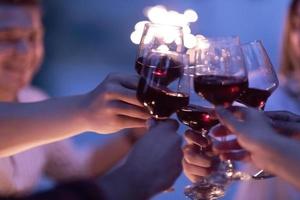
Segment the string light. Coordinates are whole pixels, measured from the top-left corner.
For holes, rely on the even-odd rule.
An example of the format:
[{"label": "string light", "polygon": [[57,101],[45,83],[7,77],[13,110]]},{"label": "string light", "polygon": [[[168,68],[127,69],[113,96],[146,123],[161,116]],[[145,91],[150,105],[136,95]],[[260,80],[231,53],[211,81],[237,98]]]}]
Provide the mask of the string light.
[{"label": "string light", "polygon": [[[136,28],[135,29],[130,36],[131,41],[135,44],[139,44],[142,36],[142,33],[144,29],[144,25],[149,22],[162,24],[179,26],[183,27],[184,39],[184,44],[186,48],[192,48],[196,46],[198,42],[196,41],[198,41],[195,35],[191,34],[190,23],[196,22],[198,20],[198,16],[196,12],[194,10],[190,9],[185,10],[184,13],[180,13],[176,11],[172,10],[167,10],[165,6],[159,5],[158,5],[153,7],[149,7],[145,9],[144,14],[148,17],[149,21],[141,21],[137,23],[136,24],[134,28]],[[168,34],[166,31],[167,29],[162,32],[166,39],[166,43],[170,43],[174,41],[174,38],[172,37],[172,33],[168,32]]]}]

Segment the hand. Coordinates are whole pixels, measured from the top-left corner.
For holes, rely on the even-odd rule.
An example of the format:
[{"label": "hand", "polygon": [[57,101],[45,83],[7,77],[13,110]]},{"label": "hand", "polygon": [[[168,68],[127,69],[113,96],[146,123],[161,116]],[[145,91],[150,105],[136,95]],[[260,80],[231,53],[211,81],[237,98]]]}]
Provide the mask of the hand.
[{"label": "hand", "polygon": [[[185,174],[192,182],[196,182],[200,180],[203,177],[208,176],[211,172],[212,162],[213,158],[212,157],[211,152],[208,152],[211,147],[211,142],[200,134],[192,130],[187,130],[185,133],[185,139],[187,143],[183,148],[184,157],[182,161],[183,170]],[[207,152],[202,151],[199,149],[203,148],[202,149],[206,148]]]},{"label": "hand", "polygon": [[147,128],[132,128],[128,129],[123,129],[123,133],[130,145],[131,146],[135,144],[140,138],[142,138],[147,131]]},{"label": "hand", "polygon": [[[218,137],[222,137],[231,134],[237,135],[235,140],[220,142],[216,145],[213,146],[218,152],[222,154],[223,158],[227,159],[231,159],[233,158],[241,160],[242,159],[246,160],[250,159],[258,167],[266,170],[271,162],[272,156],[271,156],[274,152],[274,145],[281,139],[280,135],[276,133],[269,123],[269,119],[261,112],[254,109],[241,107],[233,107],[230,111],[223,108],[217,108],[216,113],[222,125],[215,127],[211,130],[212,134]],[[244,152],[236,154],[230,151],[233,149],[240,149],[240,147],[244,148],[248,152]]]},{"label": "hand", "polygon": [[264,113],[272,120],[270,121],[273,127],[281,134],[285,136],[292,137],[296,139],[300,139],[300,116],[290,112],[286,111],[269,111]]},{"label": "hand", "polygon": [[181,172],[181,162],[182,158],[181,143],[182,141],[180,136],[176,132],[179,124],[173,120],[157,121],[144,136],[136,143],[125,164],[111,174],[107,176],[106,183],[101,186],[105,189],[109,190],[110,186],[115,190],[107,196],[115,196],[107,199],[149,199],[151,196],[167,189],[172,185]]},{"label": "hand", "polygon": [[[236,135],[238,144],[250,153],[250,158],[257,167],[279,176],[289,182],[300,188],[300,175],[299,171],[300,161],[299,153],[300,149],[299,141],[294,140],[290,138],[284,137],[276,132],[271,126],[268,118],[263,113],[253,109],[247,108],[236,108],[231,112],[222,108],[217,108],[216,111],[218,118],[223,126],[216,127],[212,130],[213,134],[219,136],[226,135],[230,133]],[[283,116],[281,112],[279,119],[297,122],[298,121],[297,116],[286,112]],[[278,115],[273,115],[272,118],[274,119],[278,118]]]},{"label": "hand", "polygon": [[109,74],[103,82],[95,89],[91,92],[84,96],[83,102],[81,106],[86,120],[88,123],[89,130],[102,133],[109,133],[118,131],[125,128],[137,128],[146,126],[146,121],[150,116],[150,115],[137,99],[136,96],[136,90],[138,83],[138,76],[133,75]]},{"label": "hand", "polygon": [[182,138],[175,132],[178,128],[178,123],[174,120],[166,120],[164,121],[159,121],[155,122],[155,124],[151,126],[149,132],[142,138],[136,143],[132,152],[129,156],[127,161],[127,165],[128,169],[133,170],[131,174],[132,174],[136,181],[135,184],[139,184],[139,187],[148,188],[151,192],[149,193],[155,194],[159,192],[163,191],[167,189],[171,186],[182,171],[181,165],[182,153],[181,148]]}]

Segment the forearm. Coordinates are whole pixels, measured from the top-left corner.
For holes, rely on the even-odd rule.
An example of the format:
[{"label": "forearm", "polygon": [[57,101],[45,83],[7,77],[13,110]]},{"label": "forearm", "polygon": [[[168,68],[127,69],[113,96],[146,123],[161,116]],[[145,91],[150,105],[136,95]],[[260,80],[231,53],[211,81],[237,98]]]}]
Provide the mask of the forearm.
[{"label": "forearm", "polygon": [[266,170],[268,170],[276,175],[277,175],[300,189],[300,173],[299,169],[300,165],[300,154],[299,156],[300,148],[300,144],[298,141],[291,139],[283,137],[281,137],[280,140],[274,140],[271,150],[269,153],[269,158],[265,159],[270,161],[268,165]]},{"label": "forearm", "polygon": [[75,181],[62,184],[50,189],[50,190],[45,191],[37,193],[32,195],[19,197],[6,197],[0,198],[0,200],[55,200],[88,200],[108,200],[103,197],[102,192],[97,183],[93,180],[77,180],[79,181]]},{"label": "forearm", "polygon": [[87,127],[86,123],[80,109],[80,104],[83,97],[81,96],[74,96],[70,97],[58,98],[35,103],[24,103],[20,104],[10,103],[0,103],[0,148],[0,156],[8,156],[33,147],[63,139],[72,136],[85,130]]},{"label": "forearm", "polygon": [[100,176],[108,172],[113,167],[122,159],[126,156],[134,144],[136,139],[137,139],[141,136],[138,134],[142,134],[147,130],[143,129],[126,129],[122,131],[120,131],[119,135],[111,139],[104,145],[98,148],[96,148],[92,155],[89,163],[91,171],[92,176]]},{"label": "forearm", "polygon": [[132,169],[128,168],[126,165],[117,169],[111,173],[105,176],[99,181],[99,185],[103,193],[104,199],[109,200],[123,199],[138,200],[144,200],[148,199],[153,195],[150,190],[150,189],[145,187],[139,183],[138,179],[135,178],[135,173]]}]

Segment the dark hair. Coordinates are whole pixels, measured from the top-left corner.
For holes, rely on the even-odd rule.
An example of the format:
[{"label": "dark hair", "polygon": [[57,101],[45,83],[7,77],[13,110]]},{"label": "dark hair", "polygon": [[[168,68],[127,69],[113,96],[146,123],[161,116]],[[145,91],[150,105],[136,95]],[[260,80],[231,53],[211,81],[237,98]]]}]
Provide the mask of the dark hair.
[{"label": "dark hair", "polygon": [[39,6],[41,4],[40,1],[41,0],[0,0],[0,6],[1,4],[4,5],[2,4],[7,5],[17,5],[32,6]]},{"label": "dark hair", "polygon": [[296,64],[292,62],[292,59],[294,55],[293,51],[291,47],[290,39],[290,35],[291,31],[295,29],[295,27],[293,23],[293,19],[296,15],[297,17],[297,8],[299,5],[300,1],[298,0],[293,0],[290,5],[288,12],[288,14],[286,18],[286,22],[284,32],[282,48],[282,53],[280,71],[282,75],[287,76],[291,75],[296,69],[298,67],[294,65]]}]

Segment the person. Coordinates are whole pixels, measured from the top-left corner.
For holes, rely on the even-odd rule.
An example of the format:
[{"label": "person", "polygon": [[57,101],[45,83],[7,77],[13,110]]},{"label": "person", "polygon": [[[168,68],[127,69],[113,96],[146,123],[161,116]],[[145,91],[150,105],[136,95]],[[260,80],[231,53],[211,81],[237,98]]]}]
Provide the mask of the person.
[{"label": "person", "polygon": [[[138,77],[130,75],[111,74],[95,89],[87,94],[61,98],[57,100],[45,100],[47,97],[40,89],[29,86],[32,78],[39,68],[43,57],[43,29],[41,21],[41,8],[39,2],[32,0],[28,1],[0,0],[0,13],[2,17],[0,24],[0,101],[9,104],[2,107],[1,115],[12,106],[11,117],[0,121],[2,130],[0,144],[0,196],[12,196],[28,194],[36,187],[41,177],[45,175],[58,182],[76,179],[85,177],[89,178],[103,175],[121,160],[128,152],[136,141],[144,134],[147,120],[150,116],[143,107],[136,99],[135,92],[138,81]],[[127,129],[101,147],[92,146],[88,149],[82,150],[77,149],[69,140],[59,141],[84,131],[94,131],[105,134],[133,127],[142,129]],[[21,112],[24,118],[21,123],[15,112]],[[17,102],[27,102],[24,109],[20,108]],[[46,101],[35,103],[35,108],[31,108],[31,101]],[[36,116],[37,111],[43,115]],[[44,107],[45,103],[49,106]]]},{"label": "person", "polygon": [[[300,162],[300,158],[297,152],[300,152],[300,116],[286,111],[271,111],[263,113],[251,108],[239,107],[229,110],[220,107],[216,109],[216,114],[220,122],[220,124],[211,129],[211,134],[215,137],[222,137],[235,134],[236,138],[228,141],[216,140],[213,144],[214,155],[219,155],[222,160],[239,160],[253,163],[259,169],[263,169],[290,183],[298,190],[300,189],[300,175],[299,170]],[[206,147],[211,144],[200,136],[191,131],[186,131],[186,138],[189,145],[184,155],[187,160],[183,166],[185,172],[189,179],[196,182],[204,176],[209,175],[212,164],[212,159],[205,156],[199,156],[195,154],[195,150],[191,150],[192,146],[198,145],[202,147]],[[270,192],[264,189],[264,199],[270,199]],[[279,194],[278,200],[286,194]],[[260,184],[256,180],[253,184]],[[290,195],[294,199],[297,195]],[[247,151],[241,151],[242,148]],[[260,193],[260,190],[255,191]]]},{"label": "person", "polygon": [[[282,53],[279,78],[280,80],[280,85],[274,93],[270,97],[266,105],[265,110],[283,110],[292,112],[300,115],[299,96],[300,92],[299,71],[300,56],[299,41],[299,25],[300,7],[299,0],[292,0],[290,4],[285,24],[284,35],[282,43]],[[252,200],[250,199],[264,200],[271,199],[269,200],[284,199],[296,200],[300,198],[300,192],[293,186],[280,178],[274,178],[257,181],[240,182],[237,187],[235,197],[232,199],[237,199]],[[188,132],[185,137],[189,144],[184,149],[184,171],[188,178],[194,182],[211,172],[211,166],[210,157],[199,156],[197,153],[197,146],[201,145],[204,146],[208,145],[204,140],[191,132]],[[249,163],[243,163],[242,170],[251,173],[257,172],[260,169]],[[243,159],[248,157],[245,152],[240,152],[240,154],[234,154],[236,160]],[[235,148],[239,148],[237,144]]]},{"label": "person", "polygon": [[299,43],[300,37],[299,33],[300,25],[300,0],[293,0],[290,5],[289,11],[286,20],[284,33],[282,47],[282,55],[280,69],[281,81],[284,85],[285,91],[291,96],[298,100],[299,100],[300,82],[299,76],[300,70],[300,48]]},{"label": "person", "polygon": [[[223,155],[223,159],[230,159],[235,158],[234,153],[229,150],[236,149],[237,145],[248,151],[244,154],[242,159],[250,160],[258,167],[278,176],[300,189],[300,175],[299,171],[300,163],[300,157],[298,153],[300,150],[300,142],[296,139],[291,137],[299,137],[300,117],[289,113],[282,113],[274,112],[268,113],[269,117],[268,119],[262,112],[260,112],[251,108],[238,107],[240,108],[235,108],[233,112],[227,110],[223,108],[217,108],[216,112],[221,125],[213,128],[212,134],[218,137],[222,137],[232,134],[236,135],[236,139],[229,141],[220,141],[215,147],[218,153]],[[274,128],[279,129],[281,133],[280,135]],[[282,134],[288,134],[289,138]],[[270,124],[270,118],[273,120]]]},{"label": "person", "polygon": [[[283,34],[281,60],[279,70],[279,74],[280,86],[269,99],[266,106],[266,110],[283,110],[295,113],[299,115],[300,113],[299,94],[300,90],[299,83],[299,53],[299,21],[300,7],[299,0],[292,0],[290,3],[285,22],[284,32]],[[258,181],[250,181],[239,184],[235,198],[236,199],[241,199],[249,200],[254,198],[260,200],[270,199],[275,200],[287,199],[294,200],[300,199],[300,194],[299,190],[289,183],[279,177]],[[244,170],[251,172],[257,171],[257,168],[250,163],[248,164],[244,164]],[[254,191],[252,198],[247,193]],[[271,192],[264,192],[266,191],[273,191]]]},{"label": "person", "polygon": [[63,200],[67,199],[72,200],[97,200],[112,200],[119,199],[142,200],[149,199],[158,193],[168,189],[174,182],[181,172],[182,168],[181,164],[182,154],[181,148],[182,138],[175,132],[178,128],[178,123],[174,120],[164,120],[152,124],[149,130],[136,144],[125,163],[110,173],[101,178],[93,179],[85,179],[77,180],[61,184],[56,187],[49,190],[26,196],[18,197],[14,197],[0,198],[2,200],[51,200],[49,199]]}]

